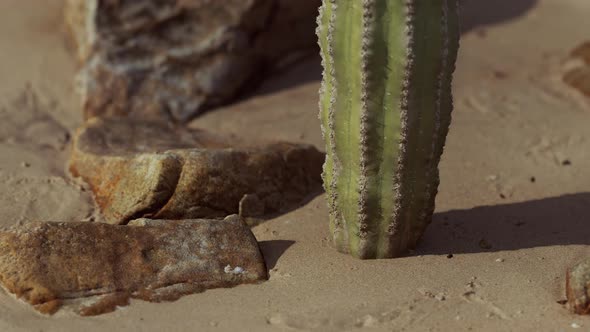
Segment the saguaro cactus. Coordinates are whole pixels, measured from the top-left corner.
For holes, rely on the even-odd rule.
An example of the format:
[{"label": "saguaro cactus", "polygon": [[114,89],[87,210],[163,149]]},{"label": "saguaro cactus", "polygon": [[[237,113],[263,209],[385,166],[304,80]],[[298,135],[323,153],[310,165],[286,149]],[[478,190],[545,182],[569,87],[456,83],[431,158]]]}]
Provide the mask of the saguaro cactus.
[{"label": "saguaro cactus", "polygon": [[384,258],[395,257],[414,246],[431,220],[439,180],[438,165],[451,119],[452,104],[451,83],[457,54],[459,37],[457,0],[324,0],[319,15],[317,32],[323,60],[324,72],[320,95],[320,115],[327,153],[323,176],[330,207],[330,227],[336,248],[359,258]]}]

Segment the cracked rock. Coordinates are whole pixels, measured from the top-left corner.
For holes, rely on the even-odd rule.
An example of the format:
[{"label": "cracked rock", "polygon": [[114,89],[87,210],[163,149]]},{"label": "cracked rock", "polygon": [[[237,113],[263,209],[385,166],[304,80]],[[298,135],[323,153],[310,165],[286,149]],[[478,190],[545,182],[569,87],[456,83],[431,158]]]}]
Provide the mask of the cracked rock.
[{"label": "cracked rock", "polygon": [[185,122],[204,110],[228,102],[271,70],[315,50],[317,43],[315,31],[317,13],[321,0],[166,0],[162,1],[144,0],[68,0],[65,8],[65,21],[82,65],[80,86],[86,117],[132,114],[138,117],[161,117],[177,122]]},{"label": "cracked rock", "polygon": [[[239,217],[234,215],[221,220],[154,220],[142,219],[131,221],[128,226],[81,222],[60,223],[56,222],[32,223],[0,232],[0,281],[7,290],[44,313],[53,313],[64,305],[83,315],[94,315],[112,311],[118,306],[127,305],[131,297],[155,302],[175,300],[184,295],[220,287],[230,287],[245,283],[255,283],[267,279],[267,271],[255,237]],[[226,271],[228,266],[232,267],[231,274]]]},{"label": "cracked rock", "polygon": [[89,184],[106,222],[116,224],[124,224],[130,220],[142,217],[162,219],[216,218],[241,212],[251,216],[267,215],[294,207],[310,194],[321,191],[321,170],[325,155],[312,146],[301,144],[277,143],[259,147],[227,147],[229,143],[200,131],[177,128],[156,122],[136,121],[126,118],[115,118],[103,119],[93,118],[77,132],[70,162],[70,170],[74,176],[80,177]]}]

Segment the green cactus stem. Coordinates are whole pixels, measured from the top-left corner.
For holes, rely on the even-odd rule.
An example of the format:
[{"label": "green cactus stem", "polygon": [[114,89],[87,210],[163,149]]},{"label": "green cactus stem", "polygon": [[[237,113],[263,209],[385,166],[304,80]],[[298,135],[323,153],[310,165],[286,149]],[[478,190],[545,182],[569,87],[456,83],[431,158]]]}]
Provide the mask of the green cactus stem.
[{"label": "green cactus stem", "polygon": [[431,220],[439,181],[438,166],[451,120],[452,102],[451,84],[459,43],[458,0],[323,0],[318,19],[318,34],[324,70],[322,85],[320,91],[320,116],[327,154],[323,175],[330,211],[330,228],[336,249],[360,258],[389,258],[401,255],[408,249],[414,247]]}]

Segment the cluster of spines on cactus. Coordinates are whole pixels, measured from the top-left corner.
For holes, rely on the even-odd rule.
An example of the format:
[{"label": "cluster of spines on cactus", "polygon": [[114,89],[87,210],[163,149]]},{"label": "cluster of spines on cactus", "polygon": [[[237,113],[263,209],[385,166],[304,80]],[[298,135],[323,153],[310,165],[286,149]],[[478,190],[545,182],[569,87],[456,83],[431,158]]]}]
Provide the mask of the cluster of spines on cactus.
[{"label": "cluster of spines on cactus", "polygon": [[318,18],[318,34],[324,70],[320,94],[320,116],[327,154],[323,175],[330,213],[330,228],[337,250],[362,258],[384,258],[397,256],[414,246],[431,220],[439,180],[438,165],[450,123],[452,107],[451,82],[457,53],[459,33],[457,0],[324,0]]}]

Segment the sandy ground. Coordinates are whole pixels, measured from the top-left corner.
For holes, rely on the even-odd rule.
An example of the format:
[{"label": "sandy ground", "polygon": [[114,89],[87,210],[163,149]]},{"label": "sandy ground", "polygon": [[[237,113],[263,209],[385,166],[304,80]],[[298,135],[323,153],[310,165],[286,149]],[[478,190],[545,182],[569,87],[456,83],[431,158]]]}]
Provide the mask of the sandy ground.
[{"label": "sandy ground", "polygon": [[[564,270],[573,263],[590,254],[590,101],[561,83],[560,77],[569,51],[590,38],[589,4],[588,0],[465,0],[463,37],[455,83],[456,112],[441,167],[442,178],[434,220],[417,251],[410,256],[392,260],[360,261],[335,252],[328,243],[326,203],[322,194],[304,206],[254,228],[271,271],[268,283],[215,290],[182,298],[175,302],[158,304],[135,301],[129,307],[98,317],[86,318],[60,313],[47,318],[6,294],[0,294],[0,331],[263,331],[267,330],[366,331],[549,331],[590,330],[590,318],[573,316],[557,301],[564,300]],[[72,83],[75,65],[63,39],[60,14],[61,0],[1,0],[0,11],[0,226],[37,220],[88,220],[93,214],[90,196],[64,175],[71,131],[82,122]],[[322,145],[317,116],[317,94],[320,70],[317,59],[311,59],[262,87],[259,95],[241,103],[212,112],[195,121],[192,125],[257,139],[278,138]]]}]

